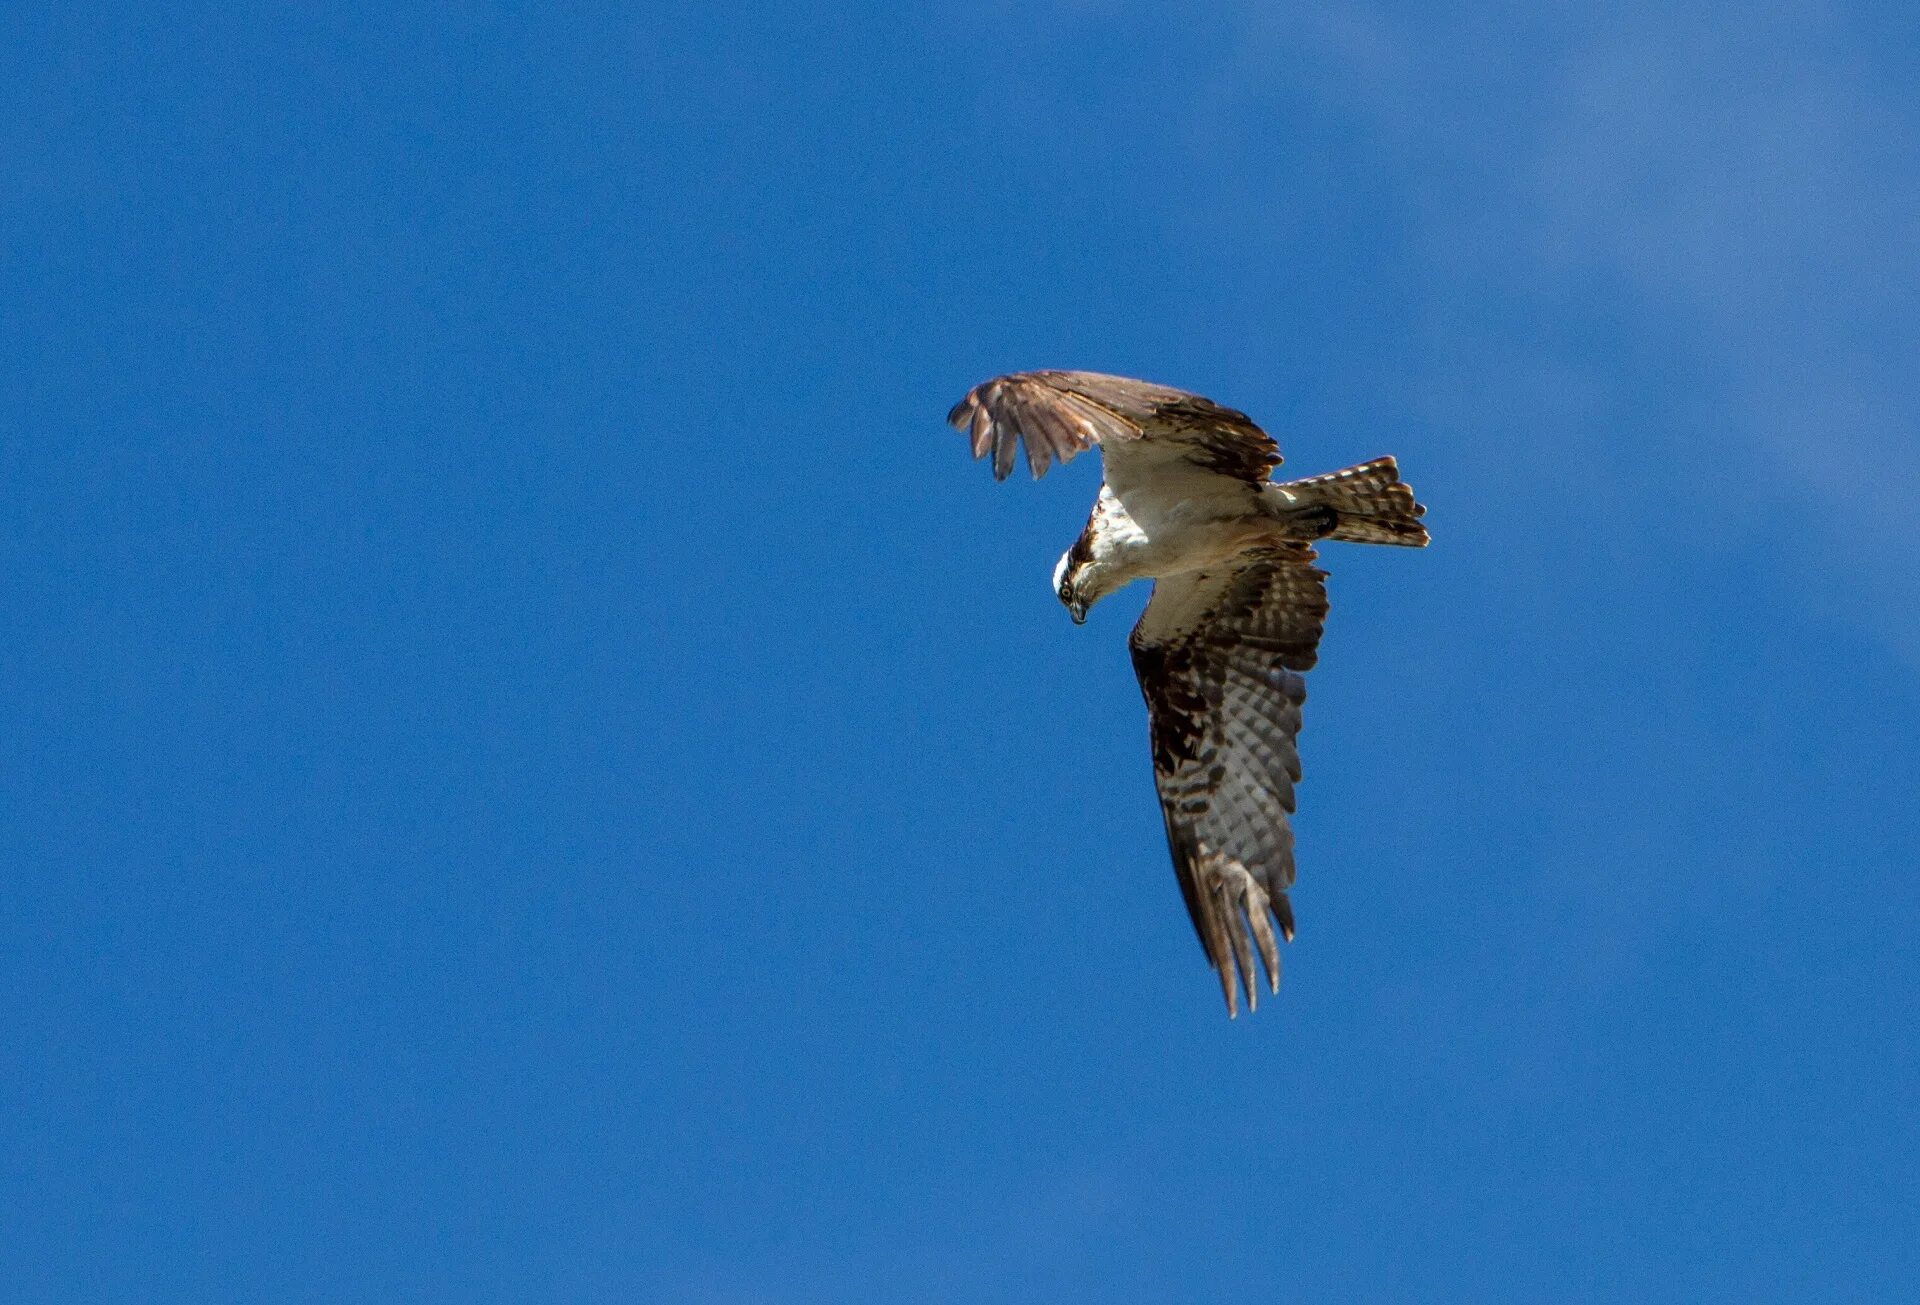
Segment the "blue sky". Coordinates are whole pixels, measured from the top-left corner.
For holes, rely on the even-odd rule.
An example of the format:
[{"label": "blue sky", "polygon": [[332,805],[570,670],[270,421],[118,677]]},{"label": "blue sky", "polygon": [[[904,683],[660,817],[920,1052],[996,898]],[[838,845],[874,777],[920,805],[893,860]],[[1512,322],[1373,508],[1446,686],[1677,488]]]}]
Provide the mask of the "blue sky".
[{"label": "blue sky", "polygon": [[[0,517],[0,986],[0,1273],[21,1299],[785,1302],[1286,1299],[1897,1300],[1920,1290],[1915,736],[1920,727],[1919,111],[1911,8],[1769,3],[1711,17],[1643,3],[1548,17],[1529,7],[1221,5],[1200,13],[1092,1],[1033,6],[462,7],[456,17],[346,4],[241,18],[197,6],[6,11],[0,26]],[[1098,483],[1095,461],[996,487],[940,418],[972,381],[1035,365],[1118,370],[1199,390],[1260,417],[1302,474],[1393,451],[1431,509],[1432,550],[1328,549],[1335,605],[1308,701],[1295,942],[1279,1000],[1229,1025],[1168,869],[1124,639],[1139,593],[1072,627],[1046,583]]]}]

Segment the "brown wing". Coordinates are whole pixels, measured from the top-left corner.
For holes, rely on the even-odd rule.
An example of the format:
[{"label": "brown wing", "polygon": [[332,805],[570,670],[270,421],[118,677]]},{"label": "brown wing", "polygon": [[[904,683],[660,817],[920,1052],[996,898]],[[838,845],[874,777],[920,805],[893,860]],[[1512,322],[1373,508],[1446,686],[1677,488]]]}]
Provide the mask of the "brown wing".
[{"label": "brown wing", "polygon": [[1055,460],[1063,464],[1090,447],[1119,445],[1142,440],[1177,442],[1184,457],[1212,471],[1261,483],[1282,459],[1273,440],[1245,415],[1197,395],[1135,379],[1078,371],[1036,371],[1001,376],[977,385],[948,413],[949,424],[969,432],[973,456],[977,459],[991,451],[995,479],[1004,479],[1013,467],[1016,445],[1024,445],[1028,467],[1037,479]]},{"label": "brown wing", "polygon": [[1133,663],[1148,707],[1155,775],[1170,850],[1185,901],[1200,941],[1219,976],[1231,1015],[1237,1011],[1236,978],[1245,985],[1250,1006],[1257,1006],[1253,952],[1258,949],[1272,991],[1277,991],[1280,965],[1269,914],[1289,942],[1295,929],[1287,891],[1296,876],[1290,818],[1300,768],[1296,742],[1305,694],[1304,672],[1314,664],[1328,603],[1311,548],[1290,544],[1247,553],[1224,569],[1160,579],[1130,641]]}]

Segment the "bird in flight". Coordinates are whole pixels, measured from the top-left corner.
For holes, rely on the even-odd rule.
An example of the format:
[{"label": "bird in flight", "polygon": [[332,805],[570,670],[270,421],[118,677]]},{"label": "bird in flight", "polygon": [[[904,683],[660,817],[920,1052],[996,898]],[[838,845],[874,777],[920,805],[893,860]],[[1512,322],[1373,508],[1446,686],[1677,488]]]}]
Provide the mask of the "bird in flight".
[{"label": "bird in flight", "polygon": [[1004,375],[978,384],[949,412],[949,423],[968,433],[975,459],[990,455],[996,480],[1010,474],[1019,446],[1034,477],[1098,445],[1104,480],[1086,526],[1053,570],[1053,588],[1077,625],[1097,601],[1138,578],[1154,581],[1152,595],[1128,642],[1148,712],[1154,771],[1171,857],[1190,917],[1234,1017],[1243,985],[1250,1009],[1257,1007],[1256,951],[1271,991],[1277,992],[1280,968],[1274,925],[1291,942],[1295,918],[1286,892],[1296,878],[1290,817],[1300,770],[1296,741],[1305,694],[1303,673],[1314,665],[1328,603],[1313,544],[1321,540],[1420,547],[1429,543],[1419,505],[1389,456],[1302,480],[1274,482],[1269,474],[1282,460],[1275,442],[1247,416],[1194,394],[1144,381],[1089,372],[1045,370]]}]

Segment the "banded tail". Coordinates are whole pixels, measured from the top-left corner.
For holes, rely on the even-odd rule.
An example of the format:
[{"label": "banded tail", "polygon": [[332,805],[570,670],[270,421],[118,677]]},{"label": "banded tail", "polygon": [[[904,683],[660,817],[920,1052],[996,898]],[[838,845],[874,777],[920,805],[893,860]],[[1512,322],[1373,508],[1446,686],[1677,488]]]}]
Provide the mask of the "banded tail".
[{"label": "banded tail", "polygon": [[1421,547],[1428,545],[1429,535],[1418,519],[1426,509],[1414,499],[1411,489],[1400,480],[1395,458],[1388,456],[1322,475],[1282,483],[1284,488],[1300,496],[1308,504],[1322,504],[1337,510],[1337,522],[1327,539],[1351,542]]}]

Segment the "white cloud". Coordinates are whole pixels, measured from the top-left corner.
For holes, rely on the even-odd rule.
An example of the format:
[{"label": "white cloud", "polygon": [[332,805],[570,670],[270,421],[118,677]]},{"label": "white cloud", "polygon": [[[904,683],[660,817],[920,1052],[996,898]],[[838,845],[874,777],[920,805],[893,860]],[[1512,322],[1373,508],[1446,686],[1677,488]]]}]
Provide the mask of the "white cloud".
[{"label": "white cloud", "polygon": [[[1285,95],[1308,95],[1359,124],[1357,141],[1404,201],[1434,315],[1427,380],[1433,410],[1448,422],[1493,424],[1504,442],[1525,419],[1524,404],[1485,414],[1490,388],[1590,406],[1559,413],[1554,446],[1577,453],[1589,471],[1627,478],[1615,493],[1655,488],[1663,468],[1702,458],[1724,467],[1726,495],[1709,524],[1779,533],[1822,581],[1809,600],[1871,632],[1920,669],[1920,575],[1905,540],[1920,521],[1920,216],[1920,105],[1896,70],[1880,68],[1872,39],[1829,7],[1788,4],[1689,18],[1657,6],[1613,8],[1577,19],[1542,18],[1525,8],[1471,17],[1287,5],[1249,6],[1232,67],[1194,102],[1200,137],[1214,147],[1240,132],[1244,150]],[[1517,322],[1465,325],[1452,307],[1479,288],[1527,302],[1547,325],[1603,294],[1627,306],[1614,331],[1672,352],[1686,406],[1658,430],[1607,430],[1602,413],[1636,398],[1563,334]]]}]

